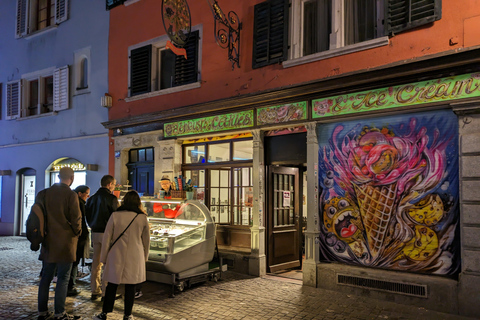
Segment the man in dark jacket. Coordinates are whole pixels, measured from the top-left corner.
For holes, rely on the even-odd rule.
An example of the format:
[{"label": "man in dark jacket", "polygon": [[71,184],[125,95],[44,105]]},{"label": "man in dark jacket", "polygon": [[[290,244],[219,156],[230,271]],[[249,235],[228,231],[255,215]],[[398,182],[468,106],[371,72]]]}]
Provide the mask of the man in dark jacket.
[{"label": "man in dark jacket", "polygon": [[91,299],[95,300],[104,295],[106,284],[101,279],[101,272],[103,264],[100,261],[100,255],[102,247],[102,240],[104,231],[111,214],[118,209],[118,200],[116,196],[112,194],[116,184],[116,181],[112,175],[104,175],[101,180],[101,186],[95,194],[89,198],[86,204],[86,220],[91,229],[92,234],[93,256],[91,275]]},{"label": "man in dark jacket", "polygon": [[46,213],[47,228],[46,229],[46,236],[42,245],[41,254],[41,258],[43,262],[43,273],[40,281],[38,293],[38,302],[39,320],[50,319],[52,315],[48,310],[49,288],[56,271],[57,273],[57,282],[55,290],[55,301],[54,305],[55,313],[55,319],[79,319],[82,317],[69,315],[65,311],[65,304],[70,271],[73,263],[76,259],[76,252],[78,237],[81,231],[81,214],[77,194],[69,188],[74,179],[74,173],[72,169],[68,167],[64,167],[60,169],[59,176],[60,182],[47,189],[40,191],[36,198],[36,202],[43,203]]}]

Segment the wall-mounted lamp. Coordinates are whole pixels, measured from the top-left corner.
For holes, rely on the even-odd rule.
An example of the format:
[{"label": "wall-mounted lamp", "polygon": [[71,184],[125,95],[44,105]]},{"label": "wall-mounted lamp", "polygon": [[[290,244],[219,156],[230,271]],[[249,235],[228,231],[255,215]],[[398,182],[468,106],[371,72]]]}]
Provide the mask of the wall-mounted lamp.
[{"label": "wall-mounted lamp", "polygon": [[93,171],[98,171],[98,164],[86,164],[86,170]]},{"label": "wall-mounted lamp", "polygon": [[234,11],[230,11],[227,16],[223,13],[216,0],[207,0],[212,12],[214,19],[214,34],[216,42],[221,48],[228,49],[228,58],[232,63],[232,71],[236,64],[240,69],[239,62],[240,38],[240,33],[242,26],[238,16]]},{"label": "wall-mounted lamp", "polygon": [[0,170],[0,176],[4,176],[11,175],[11,170]]},{"label": "wall-mounted lamp", "polygon": [[105,93],[105,96],[101,97],[101,106],[104,107],[108,108],[112,107],[112,97],[107,93]]}]

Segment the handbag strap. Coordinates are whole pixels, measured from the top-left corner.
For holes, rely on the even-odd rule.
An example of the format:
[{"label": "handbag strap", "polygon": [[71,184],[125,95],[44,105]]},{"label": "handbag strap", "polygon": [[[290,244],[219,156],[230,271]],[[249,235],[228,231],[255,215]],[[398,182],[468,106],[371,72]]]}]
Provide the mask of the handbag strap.
[{"label": "handbag strap", "polygon": [[113,246],[120,238],[127,230],[139,214],[137,213],[136,215],[125,229],[117,238],[110,247],[110,250]]}]

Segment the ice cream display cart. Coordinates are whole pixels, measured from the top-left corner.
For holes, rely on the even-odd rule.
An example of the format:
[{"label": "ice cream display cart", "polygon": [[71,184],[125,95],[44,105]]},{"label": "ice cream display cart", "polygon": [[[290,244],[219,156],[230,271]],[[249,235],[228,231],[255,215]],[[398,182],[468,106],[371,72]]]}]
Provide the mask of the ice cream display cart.
[{"label": "ice cream display cart", "polygon": [[215,225],[208,209],[204,204],[196,200],[161,200],[153,198],[141,198],[146,209],[150,227],[150,248],[148,260],[146,264],[147,272],[147,280],[164,283],[172,285],[172,296],[177,288],[180,292],[186,287],[198,282],[203,282],[207,280],[218,280],[227,268],[220,263],[218,267],[212,268],[210,264],[214,256],[216,240],[215,236]]}]

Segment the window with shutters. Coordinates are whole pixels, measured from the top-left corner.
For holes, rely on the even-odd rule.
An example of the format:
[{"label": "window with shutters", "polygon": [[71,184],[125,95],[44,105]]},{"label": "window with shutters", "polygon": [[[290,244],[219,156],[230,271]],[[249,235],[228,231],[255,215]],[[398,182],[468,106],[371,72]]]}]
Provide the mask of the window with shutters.
[{"label": "window with shutters", "polygon": [[7,119],[24,118],[53,113],[51,112],[67,109],[69,97],[68,92],[68,66],[57,69],[51,68],[23,75],[21,80],[18,80],[7,83]]},{"label": "window with shutters", "polygon": [[381,46],[388,44],[388,36],[441,19],[441,0],[269,0],[255,5],[254,32],[253,67],[256,68],[283,61],[283,66],[287,67]]},{"label": "window with shutters", "polygon": [[385,33],[383,23],[384,19],[384,0],[292,0],[290,23],[291,21],[291,34],[289,58],[294,59],[318,53],[346,47],[384,36]]},{"label": "window with shutters", "polygon": [[141,44],[130,47],[129,50],[130,67],[129,72],[129,96],[135,99],[170,93],[184,90],[199,87],[200,75],[200,55],[201,51],[200,30],[194,30],[191,34],[184,48],[186,52],[186,58],[180,54],[176,54],[171,50],[166,48],[166,44],[169,38],[166,35]]},{"label": "window with shutters", "polygon": [[17,38],[26,36],[33,33],[51,28],[66,20],[67,20],[68,4],[68,0],[17,0],[16,25],[16,36]]}]

